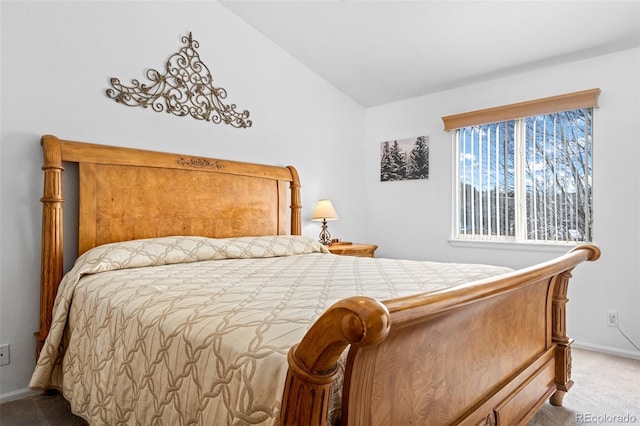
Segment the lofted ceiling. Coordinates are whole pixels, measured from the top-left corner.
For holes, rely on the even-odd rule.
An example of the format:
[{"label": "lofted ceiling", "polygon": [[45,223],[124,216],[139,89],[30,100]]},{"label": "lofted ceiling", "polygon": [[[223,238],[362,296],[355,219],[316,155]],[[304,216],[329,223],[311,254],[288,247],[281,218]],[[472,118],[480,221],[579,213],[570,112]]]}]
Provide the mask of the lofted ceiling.
[{"label": "lofted ceiling", "polygon": [[607,0],[537,1],[514,0],[488,1],[455,0],[451,1],[396,1],[332,0],[260,1],[238,0],[221,2],[225,7],[364,107],[370,107],[491,79],[514,73],[605,54],[640,46],[640,0],[626,1]]}]

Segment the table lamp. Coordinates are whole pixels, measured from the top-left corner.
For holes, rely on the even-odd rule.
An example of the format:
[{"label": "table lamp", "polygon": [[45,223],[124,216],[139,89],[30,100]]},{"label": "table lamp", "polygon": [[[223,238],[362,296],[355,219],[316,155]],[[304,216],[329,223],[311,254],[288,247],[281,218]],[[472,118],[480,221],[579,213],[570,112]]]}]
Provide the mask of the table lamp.
[{"label": "table lamp", "polygon": [[320,199],[317,204],[311,218],[312,221],[322,221],[322,229],[319,235],[319,242],[325,245],[331,245],[331,236],[328,230],[327,225],[327,221],[332,220],[337,220],[338,216],[330,200],[326,199]]}]

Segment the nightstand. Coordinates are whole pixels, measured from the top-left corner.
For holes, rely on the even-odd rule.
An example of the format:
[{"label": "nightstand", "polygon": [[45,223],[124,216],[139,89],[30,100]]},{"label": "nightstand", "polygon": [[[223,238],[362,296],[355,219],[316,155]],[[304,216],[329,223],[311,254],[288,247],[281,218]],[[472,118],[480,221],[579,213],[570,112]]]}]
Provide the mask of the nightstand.
[{"label": "nightstand", "polygon": [[350,243],[343,242],[339,243],[334,243],[330,246],[327,247],[331,253],[339,255],[351,256],[364,257],[375,257],[375,250],[379,247],[376,245],[370,244]]}]

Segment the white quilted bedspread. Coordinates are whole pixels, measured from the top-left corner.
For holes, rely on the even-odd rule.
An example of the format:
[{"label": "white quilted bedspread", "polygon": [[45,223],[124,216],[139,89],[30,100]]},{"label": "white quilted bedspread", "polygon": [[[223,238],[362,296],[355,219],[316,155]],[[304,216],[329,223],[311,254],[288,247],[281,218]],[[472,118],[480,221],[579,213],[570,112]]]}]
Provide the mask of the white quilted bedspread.
[{"label": "white quilted bedspread", "polygon": [[194,237],[172,237],[103,245],[83,254],[61,283],[54,308],[53,323],[30,383],[31,388],[59,387],[70,402],[73,411],[93,424],[178,425],[202,424],[215,425],[275,424],[278,418],[287,365],[286,356],[290,347],[300,340],[315,319],[334,302],[348,296],[365,295],[382,300],[445,288],[507,272],[507,268],[478,265],[339,256],[329,254],[325,248],[310,238],[295,236],[213,239]]}]

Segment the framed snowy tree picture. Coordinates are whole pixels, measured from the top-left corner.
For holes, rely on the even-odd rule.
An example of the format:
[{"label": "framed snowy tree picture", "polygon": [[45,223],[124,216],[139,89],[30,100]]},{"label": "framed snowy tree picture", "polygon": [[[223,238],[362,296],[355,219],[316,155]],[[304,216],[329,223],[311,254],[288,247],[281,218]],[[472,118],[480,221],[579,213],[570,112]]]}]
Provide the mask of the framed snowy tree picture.
[{"label": "framed snowy tree picture", "polygon": [[425,179],[429,177],[429,136],[419,136],[417,137],[381,142],[380,161],[380,181],[387,181]]}]

